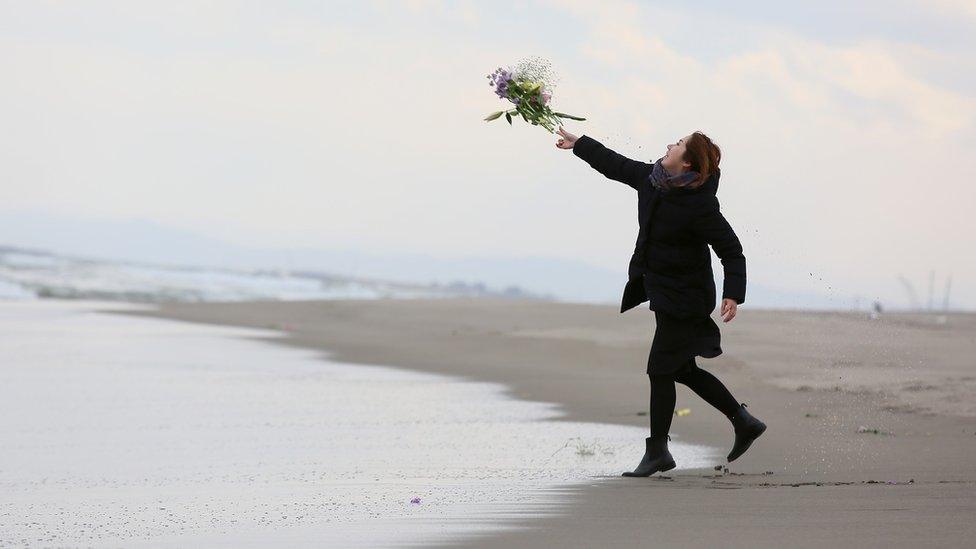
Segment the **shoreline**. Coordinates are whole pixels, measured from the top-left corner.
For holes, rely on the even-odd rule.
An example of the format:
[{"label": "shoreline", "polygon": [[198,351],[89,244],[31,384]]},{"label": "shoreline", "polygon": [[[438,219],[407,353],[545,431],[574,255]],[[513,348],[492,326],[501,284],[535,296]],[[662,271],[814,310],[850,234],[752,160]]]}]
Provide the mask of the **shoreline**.
[{"label": "shoreline", "polygon": [[[341,363],[317,350],[268,344],[284,335],[280,330],[185,322],[180,320],[105,312],[106,303],[83,300],[29,300],[0,307],[1,338],[8,359],[0,372],[0,400],[8,403],[9,413],[0,418],[0,432],[8,447],[0,457],[0,517],[0,545],[40,542],[59,545],[272,545],[395,547],[423,545],[511,529],[515,520],[552,513],[563,504],[560,490],[618,474],[641,445],[642,429],[611,424],[554,422],[559,413],[550,403],[511,399],[504,385],[388,366]],[[686,467],[700,467],[713,460],[719,449],[674,442],[671,452]],[[144,306],[125,304],[127,310],[146,310]]]},{"label": "shoreline", "polygon": [[[732,323],[721,323],[724,353],[713,359],[699,359],[698,364],[720,378],[770,428],[736,463],[685,471],[664,477],[600,479],[589,485],[566,489],[566,512],[552,517],[526,519],[526,530],[500,532],[457,542],[466,547],[621,544],[634,544],[643,539],[685,545],[781,546],[787,533],[793,545],[917,545],[960,545],[976,532],[968,519],[976,513],[976,467],[969,458],[976,449],[976,413],[970,412],[976,371],[968,366],[976,315],[952,312],[947,323],[936,325],[919,319],[932,313],[883,313],[880,323],[858,313],[744,310]],[[289,334],[275,343],[328,351],[332,359],[347,363],[377,364],[503,383],[514,398],[558,403],[563,416],[554,420],[595,422],[647,427],[648,384],[644,369],[654,323],[651,313],[620,315],[613,306],[485,299],[360,300],[286,302],[166,303],[151,311],[106,311],[224,325],[270,328]],[[680,384],[677,408],[691,408],[691,414],[674,418],[671,431],[689,443],[728,448],[733,438],[730,423]],[[873,378],[884,390],[867,390]],[[927,371],[914,363],[921,352]]]}]

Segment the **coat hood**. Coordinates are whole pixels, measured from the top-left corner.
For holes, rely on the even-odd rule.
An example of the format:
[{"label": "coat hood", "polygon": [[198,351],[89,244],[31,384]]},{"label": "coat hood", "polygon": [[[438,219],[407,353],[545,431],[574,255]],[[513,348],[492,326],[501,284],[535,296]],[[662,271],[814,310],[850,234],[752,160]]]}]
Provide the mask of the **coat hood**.
[{"label": "coat hood", "polygon": [[716,195],[717,193],[720,176],[721,173],[720,168],[716,168],[714,173],[709,176],[706,180],[702,186],[704,191],[712,195]]}]

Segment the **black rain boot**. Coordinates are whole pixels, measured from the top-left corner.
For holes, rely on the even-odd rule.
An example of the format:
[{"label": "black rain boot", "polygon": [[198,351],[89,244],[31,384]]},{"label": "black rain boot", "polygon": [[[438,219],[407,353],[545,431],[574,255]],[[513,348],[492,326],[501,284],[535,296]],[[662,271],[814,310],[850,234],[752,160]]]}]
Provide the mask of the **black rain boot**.
[{"label": "black rain boot", "polygon": [[734,427],[735,434],[735,438],[733,446],[727,457],[728,462],[732,462],[746,451],[755,439],[759,437],[766,429],[766,425],[761,421],[750,414],[746,409],[746,403],[741,403],[737,411],[733,415],[728,416]]},{"label": "black rain boot", "polygon": [[622,473],[622,476],[633,477],[645,477],[659,471],[663,472],[675,468],[676,464],[668,449],[667,443],[670,438],[669,434],[667,438],[651,436],[646,438],[646,451],[639,465],[634,471]]}]

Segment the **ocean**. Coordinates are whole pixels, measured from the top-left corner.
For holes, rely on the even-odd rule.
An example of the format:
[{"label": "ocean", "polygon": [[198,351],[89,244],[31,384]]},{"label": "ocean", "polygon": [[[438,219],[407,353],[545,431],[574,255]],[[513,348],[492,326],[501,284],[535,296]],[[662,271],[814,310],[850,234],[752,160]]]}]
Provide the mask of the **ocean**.
[{"label": "ocean", "polygon": [[466,283],[462,281],[447,283],[426,283],[395,281],[303,270],[226,268],[137,262],[72,256],[0,246],[0,299],[9,300],[43,299],[48,298],[153,303],[179,301],[186,302],[225,302],[229,301],[347,299],[486,297],[533,299],[543,298],[514,287],[493,290],[482,283]]},{"label": "ocean", "polygon": [[[108,312],[154,306],[90,300],[0,300],[0,441],[0,546],[241,546],[254,545],[399,547],[425,545],[513,527],[513,519],[559,512],[560,492],[578,483],[594,483],[635,467],[643,452],[646,428],[563,421],[557,404],[511,398],[503,385],[404,370],[382,365],[343,364],[325,353],[276,344],[283,332],[189,323]],[[720,449],[687,444],[672,434],[671,450],[680,468],[706,467],[720,458]]]}]

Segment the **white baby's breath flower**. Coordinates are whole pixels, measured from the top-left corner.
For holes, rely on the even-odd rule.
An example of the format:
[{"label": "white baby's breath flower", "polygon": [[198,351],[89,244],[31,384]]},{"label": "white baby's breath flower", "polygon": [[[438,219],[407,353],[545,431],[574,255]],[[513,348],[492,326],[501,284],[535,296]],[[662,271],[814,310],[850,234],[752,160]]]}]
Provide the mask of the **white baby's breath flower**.
[{"label": "white baby's breath flower", "polygon": [[551,93],[559,79],[557,75],[552,68],[551,62],[546,59],[537,56],[525,58],[516,63],[512,71],[514,76],[518,80],[524,80],[532,82],[538,82],[544,85],[545,89]]}]

